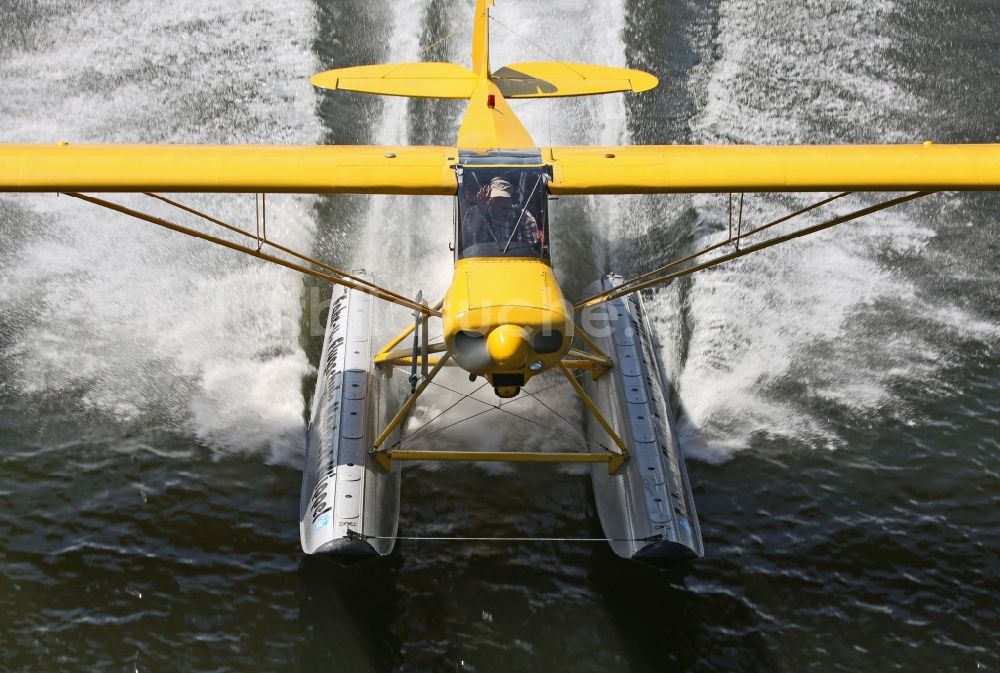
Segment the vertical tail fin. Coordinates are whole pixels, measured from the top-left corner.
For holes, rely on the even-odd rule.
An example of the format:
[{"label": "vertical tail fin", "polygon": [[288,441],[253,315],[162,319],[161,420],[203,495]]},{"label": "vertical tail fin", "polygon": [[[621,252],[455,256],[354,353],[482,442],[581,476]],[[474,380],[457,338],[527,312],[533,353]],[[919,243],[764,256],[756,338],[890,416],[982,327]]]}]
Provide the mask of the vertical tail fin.
[{"label": "vertical tail fin", "polygon": [[479,78],[489,78],[491,73],[489,61],[489,8],[494,5],[495,0],[477,0],[475,12],[475,18],[472,47],[472,70]]}]

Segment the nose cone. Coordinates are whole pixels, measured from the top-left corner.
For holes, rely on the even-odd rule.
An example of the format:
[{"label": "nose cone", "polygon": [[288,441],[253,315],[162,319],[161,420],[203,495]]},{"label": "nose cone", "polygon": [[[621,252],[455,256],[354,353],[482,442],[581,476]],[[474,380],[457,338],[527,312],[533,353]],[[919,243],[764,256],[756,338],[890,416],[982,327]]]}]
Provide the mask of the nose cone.
[{"label": "nose cone", "polygon": [[520,369],[525,365],[531,351],[527,339],[527,334],[522,327],[507,324],[499,326],[490,332],[487,338],[487,349],[492,360],[502,369]]}]

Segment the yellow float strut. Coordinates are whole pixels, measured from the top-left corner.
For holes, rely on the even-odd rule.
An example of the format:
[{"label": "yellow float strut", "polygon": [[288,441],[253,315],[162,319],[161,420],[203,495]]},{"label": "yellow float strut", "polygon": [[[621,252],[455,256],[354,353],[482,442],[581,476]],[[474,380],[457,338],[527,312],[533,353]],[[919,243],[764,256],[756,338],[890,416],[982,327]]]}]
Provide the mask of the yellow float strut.
[{"label": "yellow float strut", "polygon": [[[377,353],[374,360],[378,364],[384,363],[390,360],[394,359],[392,351],[405,339],[413,333],[416,328],[416,323],[410,325],[396,336]],[[443,305],[443,299],[431,308],[428,314],[440,317],[440,311]],[[406,350],[405,355],[412,355],[412,350]]]},{"label": "yellow float strut", "polygon": [[[417,461],[542,463],[607,463],[609,474],[615,474],[629,458],[627,446],[572,374],[566,364],[559,362],[559,368],[590,411],[619,448],[620,452],[607,451],[599,453],[493,451],[447,451],[392,449],[381,448],[387,438],[399,426],[418,398],[422,394],[449,359],[446,353],[437,363],[375,441],[370,452],[382,468],[389,471],[392,460]],[[604,356],[605,363],[599,355],[581,361],[589,367],[610,367],[610,359]],[[398,341],[405,338],[405,332]],[[386,348],[391,348],[396,344],[391,344]]]}]

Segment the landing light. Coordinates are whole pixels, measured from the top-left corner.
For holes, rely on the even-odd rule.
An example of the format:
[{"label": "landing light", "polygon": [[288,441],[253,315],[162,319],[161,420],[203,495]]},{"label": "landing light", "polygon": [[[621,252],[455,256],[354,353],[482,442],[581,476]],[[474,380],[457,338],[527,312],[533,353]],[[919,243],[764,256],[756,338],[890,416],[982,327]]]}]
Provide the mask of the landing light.
[{"label": "landing light", "polygon": [[541,371],[544,365],[542,361],[536,360],[530,363],[529,368],[533,373],[537,373]]}]

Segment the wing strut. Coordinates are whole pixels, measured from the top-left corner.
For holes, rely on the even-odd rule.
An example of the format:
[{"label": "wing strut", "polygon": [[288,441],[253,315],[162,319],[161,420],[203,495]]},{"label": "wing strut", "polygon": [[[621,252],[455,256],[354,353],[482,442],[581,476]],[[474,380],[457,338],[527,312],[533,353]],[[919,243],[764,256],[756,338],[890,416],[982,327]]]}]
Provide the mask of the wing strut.
[{"label": "wing strut", "polygon": [[[228,230],[253,240],[257,243],[257,252],[261,251],[263,245],[267,245],[333,274],[373,288],[403,301],[410,301],[407,297],[398,294],[385,289],[362,277],[350,274],[305,255],[268,239],[266,232],[266,202],[262,193],[257,204],[257,223],[258,231],[256,235],[238,227],[229,224],[200,211],[160,195],[149,192],[142,192],[147,196],[161,201],[178,209],[220,226]],[[263,237],[259,232],[263,223]]]},{"label": "wing strut", "polygon": [[[785,242],[830,228],[894,206],[927,196],[936,192],[916,192],[886,201],[780,236],[762,242],[678,271],[667,273],[670,269],[695,259],[726,245],[736,242],[731,234],[727,239],[647,273],[628,280],[612,290],[595,295],[581,301],[573,307],[576,311],[619,298],[628,294],[668,282],[674,279],[692,274]],[[848,195],[849,191],[828,198],[761,226],[741,235],[740,240]]]},{"label": "wing strut", "polygon": [[249,247],[207,234],[119,204],[76,192],[64,192],[64,194],[192,237],[201,239],[298,272],[371,295],[429,316],[441,317],[440,312],[362,279],[311,258],[286,247],[257,236],[163,197],[149,193],[148,195],[215,223],[239,234],[275,248],[305,262],[320,267],[321,271],[262,252],[259,248]]}]

